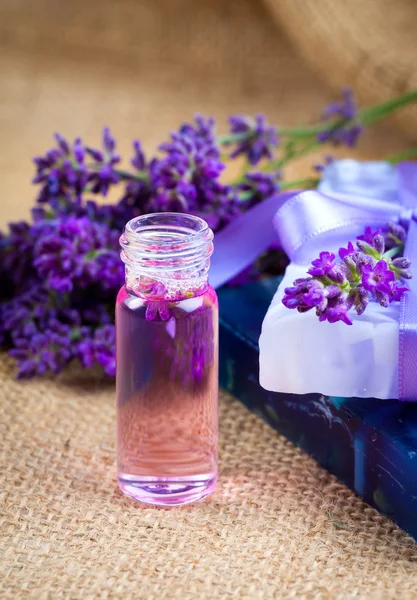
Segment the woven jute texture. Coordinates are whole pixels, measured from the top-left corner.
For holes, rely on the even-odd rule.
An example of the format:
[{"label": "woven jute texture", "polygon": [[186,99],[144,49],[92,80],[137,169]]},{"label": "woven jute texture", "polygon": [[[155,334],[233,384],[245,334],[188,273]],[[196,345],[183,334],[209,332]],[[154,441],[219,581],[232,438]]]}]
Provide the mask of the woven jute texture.
[{"label": "woven jute texture", "polygon": [[115,411],[113,386],[97,379],[73,373],[57,381],[13,382],[10,361],[1,361],[1,460],[0,488],[3,502],[1,528],[4,575],[1,599],[32,598],[123,599],[226,598],[414,598],[417,581],[417,552],[414,542],[389,521],[370,508],[296,448],[226,394],[220,394],[220,479],[217,490],[209,499],[194,505],[170,510],[147,508],[125,498],[118,490],[115,477]]},{"label": "woven jute texture", "polygon": [[[115,475],[115,416],[113,384],[73,369],[56,380],[15,382],[13,363],[0,355],[0,494],[1,599],[91,599],[262,598],[376,598],[416,598],[417,552],[415,543],[387,519],[377,513],[231,397],[221,393],[220,418],[220,482],[213,496],[200,504],[173,510],[150,509],[133,503],[118,492]],[[30,157],[48,148],[53,130],[97,143],[102,125],[110,124],[125,156],[135,135],[141,138],[149,150],[155,147],[177,124],[198,110],[223,120],[231,112],[265,112],[275,124],[312,123],[332,94],[295,53],[260,2],[253,0],[158,0],[80,1],[67,2],[3,0],[0,4],[0,165],[1,183],[0,222],[27,217],[34,195]],[[405,147],[403,135],[388,125],[379,126],[367,134],[356,155],[365,158],[379,158]],[[286,177],[302,176],[313,159],[309,158],[290,169]]]},{"label": "woven jute texture", "polygon": [[[352,86],[364,103],[377,103],[417,88],[417,72],[415,66],[417,51],[417,3],[413,0],[350,0],[346,2],[339,0],[264,0],[301,55],[323,79],[336,88],[346,84]],[[417,138],[417,109],[413,107],[396,116],[397,122],[412,140]]]}]

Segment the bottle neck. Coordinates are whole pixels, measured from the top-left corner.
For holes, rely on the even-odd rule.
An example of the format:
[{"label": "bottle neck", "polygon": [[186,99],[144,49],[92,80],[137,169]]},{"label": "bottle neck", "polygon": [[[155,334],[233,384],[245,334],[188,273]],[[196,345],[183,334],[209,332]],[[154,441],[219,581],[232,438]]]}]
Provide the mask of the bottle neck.
[{"label": "bottle neck", "polygon": [[204,220],[190,215],[175,213],[157,213],[134,218],[128,222],[120,239],[122,249],[121,258],[125,264],[126,286],[129,292],[152,301],[159,300],[178,301],[204,293],[208,285],[208,272],[210,264],[210,257],[213,251],[213,233]]}]

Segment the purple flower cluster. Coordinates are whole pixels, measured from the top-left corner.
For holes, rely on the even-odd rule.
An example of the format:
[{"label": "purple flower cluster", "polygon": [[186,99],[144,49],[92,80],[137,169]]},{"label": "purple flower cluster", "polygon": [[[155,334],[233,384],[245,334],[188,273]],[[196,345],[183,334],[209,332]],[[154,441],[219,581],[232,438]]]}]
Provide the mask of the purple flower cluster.
[{"label": "purple flower cluster", "polygon": [[[244,211],[278,192],[280,173],[272,171],[282,166],[292,155],[288,150],[299,143],[299,130],[279,148],[283,158],[273,159],[279,144],[278,130],[269,124],[263,115],[230,117],[230,133],[224,137],[215,137],[215,120],[197,115],[193,122],[183,124],[159,149],[157,156],[147,159],[139,141],[135,139],[129,170],[124,170],[116,148],[116,142],[109,129],[104,129],[100,149],[89,147],[78,137],[71,143],[59,134],[55,135],[55,147],[35,159],[36,174],[33,180],[39,191],[30,222],[11,223],[8,231],[0,234],[0,344],[17,359],[20,377],[30,377],[50,371],[57,374],[71,359],[77,359],[86,367],[99,363],[110,376],[114,373],[114,342],[113,305],[118,290],[123,282],[123,268],[119,256],[118,238],[126,222],[137,216],[160,211],[186,212],[204,218],[216,233]],[[406,278],[408,267],[404,259],[375,258],[371,252],[383,254],[376,239],[380,234],[386,249],[402,244],[405,232],[397,227],[385,232],[366,231],[357,251],[350,247],[338,266],[331,257],[323,255],[311,266],[316,274],[296,286],[297,290],[287,294],[291,307],[306,311],[314,306],[322,318],[337,320],[349,303],[359,310],[373,294],[380,303],[394,301],[404,292],[397,280]],[[330,105],[322,116],[330,123],[320,130],[319,140],[353,144],[360,130],[358,115],[352,93],[345,89],[343,102]],[[266,159],[271,164],[247,172],[231,184],[223,180],[225,166],[221,146],[231,147],[231,158],[242,157],[252,166]],[[169,307],[150,303],[148,317],[158,314],[164,320],[169,318]],[[103,202],[103,196],[119,191],[119,201],[115,203]],[[192,360],[201,352],[201,365],[205,361],[203,349],[195,347]],[[259,261],[250,268],[251,276],[260,270]],[[361,283],[360,287],[353,278],[353,263]],[[290,130],[281,130],[281,137],[292,135]],[[308,135],[314,139],[318,129],[314,128]],[[381,260],[385,261],[388,268],[376,264]]]},{"label": "purple flower cluster", "polygon": [[76,354],[84,368],[91,368],[96,363],[103,366],[105,373],[109,376],[115,376],[116,366],[115,329],[113,325],[109,324],[97,328],[90,336],[85,336],[78,344],[76,350]]},{"label": "purple flower cluster", "polygon": [[[160,149],[160,155],[148,161],[138,140],[133,143],[132,169],[128,172],[119,168],[120,158],[116,150],[116,143],[108,128],[104,128],[101,149],[85,146],[79,137],[71,144],[59,134],[55,135],[56,146],[41,156],[35,158],[36,174],[33,181],[39,188],[37,202],[32,211],[32,222],[11,223],[8,232],[0,233],[0,342],[18,361],[18,377],[30,377],[50,371],[57,374],[71,359],[78,359],[85,368],[100,363],[108,375],[113,375],[115,359],[113,313],[114,300],[124,278],[123,265],[120,260],[118,239],[125,223],[135,216],[160,211],[177,211],[191,213],[205,218],[216,232],[247,208],[275,191],[275,183],[269,176],[260,174],[249,175],[244,185],[227,185],[219,180],[224,168],[214,130],[215,120],[197,116],[194,122],[182,125]],[[272,139],[263,118],[257,118],[256,130],[263,142],[256,143],[251,132],[254,151],[264,154]],[[123,188],[119,202],[114,204],[97,202],[97,198],[106,196],[112,187]],[[165,319],[169,315],[167,307],[156,307]],[[151,304],[149,314],[156,306]]]},{"label": "purple flower cluster", "polygon": [[264,158],[268,159],[272,159],[275,148],[278,146],[279,142],[278,132],[277,128],[268,124],[264,115],[258,114],[254,118],[250,118],[243,116],[232,116],[229,120],[230,124],[231,138],[226,144],[234,144],[235,147],[230,156],[233,158],[242,155],[246,157],[251,165],[255,165]]},{"label": "purple flower cluster", "polygon": [[121,284],[123,277],[123,266],[119,258],[118,247],[119,232],[109,228],[103,224],[94,222],[86,217],[76,217],[71,215],[56,219],[36,227],[40,232],[39,238],[35,243],[33,251],[33,264],[39,276],[51,290],[61,293],[71,292],[74,288],[83,289],[93,284],[99,284],[104,290],[117,288]]},{"label": "purple flower cluster", "polygon": [[330,103],[322,113],[322,121],[330,121],[331,126],[321,130],[317,135],[317,139],[320,143],[331,142],[335,144],[344,144],[352,148],[356,143],[358,138],[363,131],[363,127],[358,118],[358,111],[353,91],[346,87],[342,89],[343,100],[339,102]]},{"label": "purple flower cluster", "polygon": [[241,203],[245,203],[247,208],[253,206],[274,195],[279,191],[279,183],[280,173],[273,174],[258,172],[248,172],[245,176],[242,182],[237,185],[237,191]]},{"label": "purple flower cluster", "polygon": [[169,142],[161,145],[159,149],[165,154],[162,158],[152,162],[150,170],[150,178],[155,200],[156,210],[180,212],[185,212],[204,218],[213,230],[217,230],[227,224],[240,212],[236,193],[232,186],[221,183],[219,177],[226,165],[220,160],[220,152],[214,136],[214,120],[197,116],[194,125],[188,124],[183,125],[178,132],[173,133]]},{"label": "purple flower cluster", "polygon": [[[300,312],[306,312],[314,308],[320,321],[326,321],[333,323],[341,321],[351,326],[352,321],[348,313],[353,308],[359,316],[364,312],[370,300],[376,300],[381,306],[386,307],[392,302],[400,300],[402,295],[409,289],[402,282],[411,278],[410,261],[405,257],[390,258],[401,251],[407,233],[401,225],[393,224],[382,230],[374,232],[368,227],[363,236],[359,236],[355,247],[350,241],[347,248],[339,248],[339,261],[332,252],[321,252],[308,271],[309,277],[297,279],[292,287],[286,288],[283,303],[288,309],[296,309]],[[385,239],[391,243],[391,249],[386,251]],[[394,246],[391,242],[397,242]]]}]

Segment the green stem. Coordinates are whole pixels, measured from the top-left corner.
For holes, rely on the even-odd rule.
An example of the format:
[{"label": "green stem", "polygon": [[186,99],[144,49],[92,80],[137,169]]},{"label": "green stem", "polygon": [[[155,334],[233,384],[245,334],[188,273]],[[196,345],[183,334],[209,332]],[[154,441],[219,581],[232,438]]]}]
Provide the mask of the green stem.
[{"label": "green stem", "polygon": [[139,181],[142,181],[147,182],[149,178],[147,174],[142,172],[137,172],[134,174],[127,171],[122,170],[118,169],[114,169],[114,172],[124,179],[128,179],[130,180],[135,179]]},{"label": "green stem", "polygon": [[367,107],[358,111],[360,116],[364,116],[366,117],[373,112],[386,114],[393,111],[403,107],[410,103],[417,102],[417,90],[414,90],[396,98],[375,106],[371,107]]},{"label": "green stem", "polygon": [[282,158],[278,160],[272,161],[263,166],[260,170],[267,172],[276,170],[281,168],[290,161],[301,157],[320,145],[318,141],[314,138],[307,141],[305,145],[301,149],[297,150],[292,150],[284,154]]},{"label": "green stem", "polygon": [[413,147],[415,148],[410,148],[399,152],[392,155],[385,159],[387,160],[385,161],[395,164],[401,161],[406,160],[412,158],[417,158],[417,147]]},{"label": "green stem", "polygon": [[398,254],[403,250],[404,244],[400,244],[402,245],[396,246],[387,251],[383,254],[383,258],[391,258]]},{"label": "green stem", "polygon": [[284,190],[292,188],[299,188],[297,187],[303,188],[308,187],[308,188],[312,187],[316,187],[320,180],[320,178],[305,178],[307,179],[302,179],[285,182],[280,183],[280,190]]},{"label": "green stem", "polygon": [[[373,124],[387,115],[411,103],[417,102],[417,90],[414,90],[399,97],[380,104],[375,106],[366,107],[359,110],[355,120],[367,125]],[[304,127],[284,128],[279,130],[280,136],[299,137],[309,137],[336,126],[339,127],[345,124],[349,123],[349,120],[342,120],[335,122],[315,125]]]},{"label": "green stem", "polygon": [[243,133],[226,135],[217,137],[217,143],[220,145],[227,145],[234,142],[243,140],[247,138],[249,134],[245,132],[241,132]]},{"label": "green stem", "polygon": [[245,191],[247,192],[242,192],[238,194],[238,196],[239,200],[243,202],[253,197],[254,193],[253,191]]}]

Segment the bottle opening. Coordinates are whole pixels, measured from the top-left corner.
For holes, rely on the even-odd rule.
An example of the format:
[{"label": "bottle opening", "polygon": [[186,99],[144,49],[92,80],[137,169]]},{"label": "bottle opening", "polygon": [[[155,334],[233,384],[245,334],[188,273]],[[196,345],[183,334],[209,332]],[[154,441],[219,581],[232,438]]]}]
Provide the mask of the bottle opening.
[{"label": "bottle opening", "polygon": [[206,222],[202,218],[180,213],[157,213],[134,218],[128,222],[120,239],[122,249],[121,257],[126,266],[126,285],[130,291],[141,296],[171,300],[187,297],[201,293],[206,288],[210,257],[213,251],[213,233]]}]

